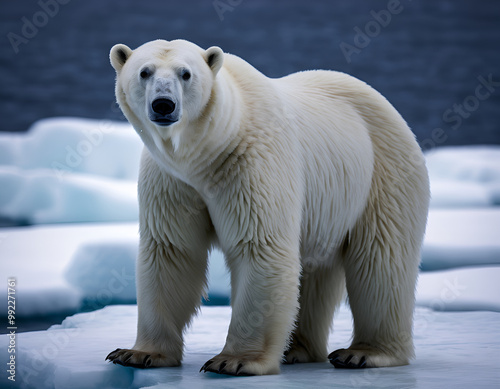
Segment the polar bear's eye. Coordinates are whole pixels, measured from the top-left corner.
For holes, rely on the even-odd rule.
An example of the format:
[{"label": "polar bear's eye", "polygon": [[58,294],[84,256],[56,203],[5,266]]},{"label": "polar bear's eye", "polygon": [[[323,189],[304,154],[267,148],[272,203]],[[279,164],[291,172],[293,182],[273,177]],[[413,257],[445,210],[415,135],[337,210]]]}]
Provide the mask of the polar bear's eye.
[{"label": "polar bear's eye", "polygon": [[182,73],[182,79],[186,81],[190,79],[191,75],[191,73],[187,70],[183,70]]},{"label": "polar bear's eye", "polygon": [[146,68],[142,69],[140,73],[140,77],[143,79],[145,79],[149,78],[151,74],[151,70],[149,68]]}]

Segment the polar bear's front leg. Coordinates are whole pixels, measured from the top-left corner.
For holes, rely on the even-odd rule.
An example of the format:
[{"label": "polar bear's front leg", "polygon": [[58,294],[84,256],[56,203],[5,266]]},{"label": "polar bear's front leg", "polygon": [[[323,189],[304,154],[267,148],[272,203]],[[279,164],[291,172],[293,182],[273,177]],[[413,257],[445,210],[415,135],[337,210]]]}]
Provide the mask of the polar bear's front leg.
[{"label": "polar bear's front leg", "polygon": [[168,243],[161,243],[141,237],[141,247],[137,267],[138,309],[138,323],[136,343],[131,350],[125,349],[111,354],[109,359],[116,363],[128,366],[139,367],[149,367],[176,366],[180,365],[183,353],[183,332],[200,302],[203,288],[206,281],[205,275],[207,266],[206,253],[198,255]]},{"label": "polar bear's front leg", "polygon": [[207,261],[211,230],[211,225],[207,209],[194,190],[183,183],[161,172],[147,154],[143,157],[139,187],[140,211],[140,244],[137,265],[137,280],[138,325],[136,342],[132,349],[118,349],[110,353],[107,359],[114,363],[127,366],[142,367],[179,366],[183,353],[183,332],[199,305],[206,282]]},{"label": "polar bear's front leg", "polygon": [[207,258],[207,246],[203,252],[194,252],[166,242],[160,243],[149,237],[141,237],[141,244],[137,267],[137,279],[138,325],[136,342],[132,349],[118,349],[108,355],[107,359],[116,364],[142,368],[180,365],[183,353],[183,332],[200,303],[202,293],[206,280]]},{"label": "polar bear's front leg", "polygon": [[228,263],[231,270],[232,292],[232,317],[225,346],[221,353],[208,361],[200,370],[232,375],[259,375],[279,373],[283,352],[286,347],[298,308],[298,289],[300,270],[298,254],[288,247],[255,246],[249,243],[241,250],[241,254],[237,260],[228,255]]}]

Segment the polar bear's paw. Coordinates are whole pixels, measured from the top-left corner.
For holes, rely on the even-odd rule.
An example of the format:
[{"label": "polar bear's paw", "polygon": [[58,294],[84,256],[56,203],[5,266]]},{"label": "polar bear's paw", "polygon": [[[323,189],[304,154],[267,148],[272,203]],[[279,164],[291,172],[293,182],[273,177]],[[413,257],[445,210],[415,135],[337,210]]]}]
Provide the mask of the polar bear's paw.
[{"label": "polar bear's paw", "polygon": [[305,349],[289,349],[291,350],[285,352],[284,354],[284,358],[283,363],[288,364],[302,363],[306,363],[311,362],[311,359],[309,355]]},{"label": "polar bear's paw", "polygon": [[324,361],[324,358],[317,359],[312,357],[306,348],[300,345],[294,343],[289,350],[285,351],[284,356],[283,363],[287,364],[304,363]]},{"label": "polar bear's paw", "polygon": [[284,352],[283,359],[283,363],[288,364],[319,362],[324,362],[326,359],[326,350],[324,347],[312,346],[322,343],[310,337],[306,337],[301,334],[294,333],[292,336],[292,341],[288,349]]},{"label": "polar bear's paw", "polygon": [[235,376],[251,376],[256,375],[279,374],[279,365],[270,363],[266,360],[262,358],[250,358],[224,354],[219,354],[205,363],[201,368],[199,372],[210,372]]},{"label": "polar bear's paw", "polygon": [[330,362],[334,367],[338,368],[355,369],[377,367],[385,367],[407,365],[409,362],[407,358],[401,358],[391,355],[380,350],[362,347],[358,348],[354,348],[344,349],[340,349],[333,352],[328,356]]},{"label": "polar bear's paw", "polygon": [[141,368],[164,367],[172,367],[180,365],[180,361],[174,358],[170,358],[158,353],[152,353],[128,349],[119,349],[119,348],[108,354],[105,360],[108,360],[114,364],[117,364],[130,367]]}]

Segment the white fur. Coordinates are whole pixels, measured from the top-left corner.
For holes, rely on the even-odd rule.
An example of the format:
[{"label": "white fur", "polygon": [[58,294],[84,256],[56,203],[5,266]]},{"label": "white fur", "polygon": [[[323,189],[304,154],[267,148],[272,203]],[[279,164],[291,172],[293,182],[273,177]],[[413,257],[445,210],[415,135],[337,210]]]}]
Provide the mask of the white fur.
[{"label": "white fur", "polygon": [[[354,318],[354,338],[350,349],[337,351],[342,361],[351,355],[354,363],[365,357],[368,366],[390,366],[406,364],[413,355],[412,320],[420,248],[425,228],[429,198],[428,179],[423,157],[411,131],[396,110],[375,90],[348,75],[331,71],[300,72],[280,79],[267,78],[243,60],[213,47],[206,51],[187,41],[151,41],[133,51],[120,44],[111,50],[111,61],[117,72],[116,96],[123,111],[146,145],[142,159],[139,186],[141,244],[138,262],[138,296],[139,318],[137,339],[133,350],[123,350],[110,354],[110,359],[128,365],[175,366],[182,360],[183,332],[197,308],[205,288],[208,250],[215,244],[224,251],[231,274],[233,315],[224,349],[205,366],[206,370],[235,374],[276,374],[285,351],[285,362],[324,361],[327,356],[326,344],[334,311],[342,297],[346,286]],[[147,116],[149,105],[160,93],[172,93],[179,103],[179,121],[167,127],[157,126]],[[144,65],[155,67],[155,74],[145,83],[138,76]],[[188,83],[178,77],[178,68],[187,68],[193,73]]]}]

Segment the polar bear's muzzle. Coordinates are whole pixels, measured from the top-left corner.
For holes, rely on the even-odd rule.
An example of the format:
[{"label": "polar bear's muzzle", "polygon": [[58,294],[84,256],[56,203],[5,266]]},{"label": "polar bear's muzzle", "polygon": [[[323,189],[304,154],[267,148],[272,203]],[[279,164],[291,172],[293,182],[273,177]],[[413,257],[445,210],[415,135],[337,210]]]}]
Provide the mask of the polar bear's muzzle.
[{"label": "polar bear's muzzle", "polygon": [[176,110],[176,103],[171,99],[167,97],[163,97],[154,99],[150,105],[149,116],[150,120],[156,124],[162,126],[168,126],[178,121],[179,119],[179,110]]}]

